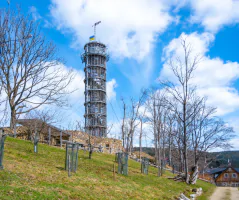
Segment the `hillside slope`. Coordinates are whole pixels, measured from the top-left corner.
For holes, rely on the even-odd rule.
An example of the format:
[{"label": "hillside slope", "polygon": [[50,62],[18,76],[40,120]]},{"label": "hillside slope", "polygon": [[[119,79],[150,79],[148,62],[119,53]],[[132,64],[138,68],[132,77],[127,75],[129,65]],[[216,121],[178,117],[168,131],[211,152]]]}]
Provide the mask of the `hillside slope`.
[{"label": "hillside slope", "polygon": [[[65,155],[66,150],[48,146],[43,144],[39,144],[39,154],[33,154],[33,144],[29,141],[25,141],[8,137],[6,141],[4,161],[4,170],[0,171],[0,199],[77,199],[164,199],[173,199],[181,193],[190,191],[193,186],[189,186],[184,183],[177,183],[164,177],[157,177],[156,168],[149,168],[149,176],[140,174],[140,164],[134,161],[129,161],[129,176],[116,175],[115,182],[112,177],[112,168],[114,156],[105,154],[93,153],[93,159],[89,160],[84,152],[80,150],[79,157],[79,164],[77,173],[69,177],[64,169]],[[213,192],[214,186],[210,184],[199,181],[196,187],[201,187],[206,191],[200,199],[204,199]],[[169,172],[164,176],[170,176]]]}]

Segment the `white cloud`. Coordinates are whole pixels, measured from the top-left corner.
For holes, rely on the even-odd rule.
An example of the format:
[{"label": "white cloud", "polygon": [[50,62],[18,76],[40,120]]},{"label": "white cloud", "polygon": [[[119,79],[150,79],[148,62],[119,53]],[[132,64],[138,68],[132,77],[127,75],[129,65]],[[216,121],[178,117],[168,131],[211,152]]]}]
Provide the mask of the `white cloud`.
[{"label": "white cloud", "polygon": [[9,115],[7,111],[6,113],[7,109],[7,96],[5,92],[2,90],[1,92],[1,86],[0,89],[0,126],[4,126],[6,122],[7,120],[8,122]]},{"label": "white cloud", "polygon": [[[142,130],[143,134],[142,135],[142,146],[147,147],[152,147],[153,145],[153,135],[152,126],[148,123],[143,123]],[[112,126],[111,130],[108,135],[109,138],[113,138],[122,139],[122,131],[121,133],[122,120],[118,121],[109,121],[108,123],[108,127],[110,127]],[[140,121],[138,120],[137,119],[135,123],[139,125],[137,126],[134,134],[134,138],[133,143],[134,141],[134,146],[137,147],[139,146],[139,139],[140,125]],[[128,124],[129,120],[127,123],[128,118],[126,118],[125,121],[125,126],[130,125]]]},{"label": "white cloud", "polygon": [[189,0],[190,2],[192,11],[191,20],[193,22],[201,23],[208,31],[216,32],[222,27],[225,25],[229,25],[234,24],[239,22],[239,1],[235,0]]},{"label": "white cloud", "polygon": [[[85,76],[83,71],[81,70],[75,70],[74,68],[73,72],[75,75],[74,79],[72,81],[69,85],[67,89],[71,91],[75,91],[73,93],[69,94],[69,102],[72,104],[77,104],[79,106],[83,105],[85,100],[84,97],[85,86],[84,81]],[[65,68],[66,72],[69,70],[66,66]]]},{"label": "white cloud", "polygon": [[231,139],[229,143],[230,143],[231,146],[232,144],[232,149],[230,150],[239,150],[239,138],[233,138],[235,139]]},{"label": "white cloud", "polygon": [[32,6],[30,8],[29,6],[29,11],[31,14],[34,20],[36,21],[42,18],[40,14],[38,12],[36,8],[37,7]]},{"label": "white cloud", "polygon": [[197,67],[195,71],[194,76],[191,83],[197,86],[199,94],[203,96],[207,96],[209,104],[218,108],[217,115],[223,115],[234,111],[239,109],[239,95],[237,90],[233,86],[233,81],[239,78],[239,64],[236,62],[231,62],[229,61],[225,62],[219,58],[213,58],[213,59],[206,55],[211,43],[214,41],[214,37],[209,33],[197,34],[199,33],[193,33],[189,35],[182,33],[180,37],[178,38],[172,40],[167,47],[164,48],[164,55],[163,60],[166,61],[160,74],[160,79],[168,79],[172,81],[176,82],[174,76],[167,63],[168,60],[171,56],[174,60],[178,57],[183,60],[183,50],[181,46],[181,37],[186,38],[187,42],[193,46],[192,56],[193,56],[201,52],[202,56],[202,60]]},{"label": "white cloud", "polygon": [[234,138],[230,140],[230,144],[233,146],[233,150],[239,150],[239,140],[238,136],[239,132],[239,119],[237,114],[236,116],[232,117],[231,117],[227,120],[230,125],[234,128],[235,134],[237,137]]},{"label": "white cloud", "polygon": [[91,26],[100,19],[102,22],[97,28],[97,38],[101,40],[108,45],[110,51],[113,56],[120,57],[135,58],[140,60],[146,56],[151,50],[152,44],[155,40],[157,35],[165,31],[167,27],[173,20],[169,13],[170,8],[169,3],[165,3],[164,1],[153,0],[149,2],[146,0],[113,0],[67,0],[69,1],[61,0],[52,0],[52,4],[50,7],[50,11],[60,31],[73,33],[76,39],[75,43],[76,47],[79,44],[83,45],[93,33],[93,29]]},{"label": "white cloud", "polygon": [[112,138],[121,139],[122,137],[121,129],[122,123],[122,121],[114,121],[110,120],[112,121],[108,121],[108,131],[107,129],[108,134],[107,137]]},{"label": "white cloud", "polygon": [[126,63],[124,62],[120,64],[117,65],[117,66],[122,74],[129,80],[134,89],[138,91],[152,84],[152,75],[154,71],[155,66],[156,66],[154,61],[153,54],[146,57],[141,63],[132,60]]},{"label": "white cloud", "polygon": [[238,91],[234,88],[232,87],[220,86],[216,87],[212,87],[209,85],[198,89],[198,94],[202,96],[207,96],[208,98],[208,104],[212,106],[216,106],[217,108],[217,115],[224,115],[228,113],[231,113],[235,111],[239,108],[239,95]]},{"label": "white cloud", "polygon": [[107,99],[108,101],[115,100],[116,98],[116,93],[115,89],[117,86],[116,80],[114,79],[110,80],[112,81],[107,81],[106,85],[107,93]]}]

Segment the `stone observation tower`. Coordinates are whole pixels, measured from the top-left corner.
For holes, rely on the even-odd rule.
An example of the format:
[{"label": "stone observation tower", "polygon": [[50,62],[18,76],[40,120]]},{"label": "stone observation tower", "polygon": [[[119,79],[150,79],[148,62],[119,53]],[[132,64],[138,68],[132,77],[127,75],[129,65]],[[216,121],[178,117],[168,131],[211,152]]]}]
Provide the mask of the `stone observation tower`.
[{"label": "stone observation tower", "polygon": [[[84,48],[84,52],[81,57],[82,61],[85,65],[84,69],[85,75],[84,84],[85,82],[85,104],[84,102],[85,110],[85,131],[91,135],[101,137],[105,137],[107,133],[107,115],[106,92],[106,63],[109,59],[109,55],[107,53],[107,49],[105,44],[96,41],[96,33],[93,37],[92,35],[89,42],[85,44]],[[98,22],[93,25],[95,29],[100,22]]]}]

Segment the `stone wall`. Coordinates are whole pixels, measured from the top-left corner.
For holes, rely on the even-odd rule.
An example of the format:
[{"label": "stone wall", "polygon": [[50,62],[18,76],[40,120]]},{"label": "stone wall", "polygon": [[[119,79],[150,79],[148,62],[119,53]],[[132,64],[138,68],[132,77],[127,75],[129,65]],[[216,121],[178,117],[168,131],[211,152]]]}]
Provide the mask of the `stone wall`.
[{"label": "stone wall", "polygon": [[[114,154],[118,152],[123,152],[122,141],[117,139],[111,138],[102,138],[93,136],[89,137],[87,133],[79,131],[70,131],[66,131],[72,135],[69,137],[62,137],[63,140],[69,140],[75,142],[81,143],[84,147],[84,148],[88,148],[89,143],[89,139],[91,144],[94,147],[94,151],[97,151],[102,150],[102,152],[107,153]],[[17,134],[17,138],[27,140],[33,140],[34,135],[34,131],[30,130],[28,127],[20,126],[16,129]],[[39,142],[42,143],[48,143],[48,133],[43,131],[42,132],[38,132],[39,134]],[[60,143],[59,136],[55,136],[51,135],[51,145],[55,146],[59,146]],[[14,132],[9,128],[4,128],[5,133],[10,134],[14,134]]]},{"label": "stone wall", "polygon": [[90,136],[86,133],[78,131],[67,131],[70,132],[72,135],[72,141],[80,143],[84,145],[84,147],[88,147],[89,143],[94,147],[94,151],[100,150],[101,148],[104,153],[108,153],[112,154],[123,151],[122,142],[122,141],[117,139],[111,138],[103,138],[92,136],[88,137]]},{"label": "stone wall", "polygon": [[[33,141],[35,133],[35,132],[27,127],[23,126],[18,126],[16,129],[16,138],[25,140],[29,140]],[[39,136],[39,143],[43,143],[48,144],[48,136],[49,138],[48,132],[47,132],[41,131],[43,132],[38,132]],[[50,145],[55,146],[60,146],[60,132],[58,136],[51,135],[51,140]],[[5,128],[2,128],[6,134],[14,135],[14,131],[7,127],[3,127]],[[69,140],[69,136],[62,136],[62,139],[65,140]]]}]

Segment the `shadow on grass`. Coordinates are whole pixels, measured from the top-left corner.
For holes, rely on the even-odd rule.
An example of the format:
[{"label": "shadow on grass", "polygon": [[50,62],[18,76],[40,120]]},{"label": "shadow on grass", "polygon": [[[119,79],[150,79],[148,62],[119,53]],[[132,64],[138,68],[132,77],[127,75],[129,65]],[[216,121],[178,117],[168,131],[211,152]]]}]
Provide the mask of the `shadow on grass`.
[{"label": "shadow on grass", "polygon": [[55,167],[60,170],[65,171],[65,168],[61,167]]}]

